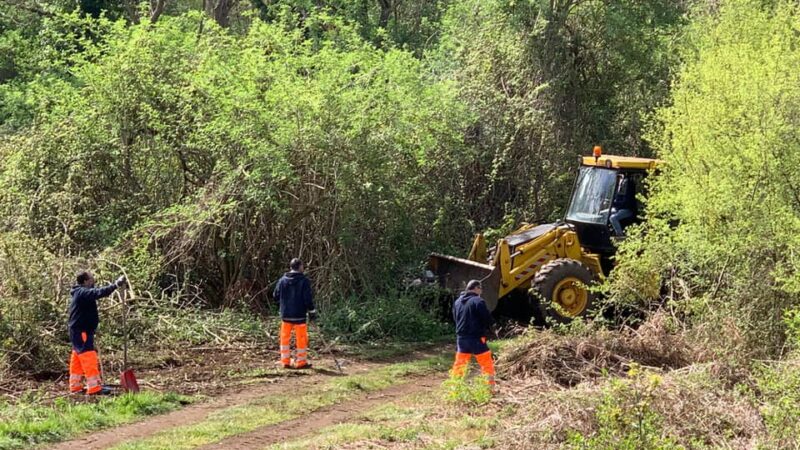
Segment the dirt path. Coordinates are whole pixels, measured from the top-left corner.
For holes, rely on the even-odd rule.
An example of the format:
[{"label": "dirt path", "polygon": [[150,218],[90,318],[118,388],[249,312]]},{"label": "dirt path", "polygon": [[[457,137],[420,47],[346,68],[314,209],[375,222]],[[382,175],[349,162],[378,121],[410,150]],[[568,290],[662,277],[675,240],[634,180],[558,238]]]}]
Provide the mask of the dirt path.
[{"label": "dirt path", "polygon": [[[439,354],[445,351],[441,346],[429,349],[413,351],[391,361],[379,362],[345,361],[343,374],[327,369],[313,369],[309,371],[288,372],[284,375],[277,375],[268,380],[237,387],[212,398],[208,401],[192,405],[170,413],[147,418],[142,421],[103,430],[72,440],[56,444],[49,448],[56,450],[64,450],[105,449],[125,442],[145,438],[164,430],[202,422],[213,412],[250,402],[255,399],[276,393],[283,393],[294,388],[301,390],[311,385],[323,382],[333,376],[350,375],[365,373],[398,362],[415,360]],[[381,395],[391,395],[397,389],[407,389],[413,388],[405,384],[374,393],[358,402],[371,400],[380,403]],[[336,418],[335,410],[342,408],[343,414],[350,410],[347,402],[321,409],[311,415],[316,417],[330,413]],[[321,367],[335,367],[333,361],[318,360]],[[308,416],[303,419],[308,430]],[[284,423],[293,423],[298,426],[295,420]],[[320,427],[326,426],[322,420]]]},{"label": "dirt path", "polygon": [[441,377],[429,376],[413,379],[409,382],[393,386],[383,390],[371,393],[363,397],[322,408],[302,417],[257,429],[251,432],[231,437],[199,448],[203,450],[218,449],[238,450],[243,449],[262,449],[270,445],[293,440],[307,436],[323,428],[341,423],[349,422],[359,414],[379,405],[390,402],[401,397],[432,389],[442,383]]},{"label": "dirt path", "polygon": [[299,372],[296,376],[277,377],[267,382],[244,388],[213,399],[207,402],[197,404],[162,415],[154,416],[141,421],[93,433],[81,438],[57,444],[50,448],[59,450],[74,449],[101,449],[108,448],[127,441],[144,438],[163,430],[200,422],[204,420],[215,411],[246,403],[250,400],[278,392],[283,392],[288,388],[303,386],[310,382],[316,382],[326,377],[318,374],[303,375]]}]

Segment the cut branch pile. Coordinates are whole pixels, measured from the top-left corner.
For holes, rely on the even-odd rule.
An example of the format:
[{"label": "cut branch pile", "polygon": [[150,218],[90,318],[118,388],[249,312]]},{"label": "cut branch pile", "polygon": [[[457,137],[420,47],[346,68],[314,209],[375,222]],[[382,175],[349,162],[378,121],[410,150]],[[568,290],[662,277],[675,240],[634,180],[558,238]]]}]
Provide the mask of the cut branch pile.
[{"label": "cut branch pile", "polygon": [[657,314],[638,329],[626,328],[616,331],[600,331],[587,336],[561,336],[551,331],[539,331],[531,329],[520,342],[512,347],[505,349],[498,363],[499,371],[508,378],[536,376],[552,380],[563,386],[574,386],[582,382],[608,374],[622,374],[633,364],[658,369],[674,369],[684,367],[693,362],[695,353],[682,336],[669,331],[665,316]]}]

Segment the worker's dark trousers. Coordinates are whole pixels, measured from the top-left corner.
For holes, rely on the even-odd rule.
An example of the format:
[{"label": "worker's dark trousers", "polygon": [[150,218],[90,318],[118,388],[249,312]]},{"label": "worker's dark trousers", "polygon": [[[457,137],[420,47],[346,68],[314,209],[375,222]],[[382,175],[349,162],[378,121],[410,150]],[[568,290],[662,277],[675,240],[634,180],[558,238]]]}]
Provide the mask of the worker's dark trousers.
[{"label": "worker's dark trousers", "polygon": [[455,361],[451,371],[452,375],[458,377],[464,377],[471,358],[474,355],[481,369],[482,374],[487,377],[487,382],[491,385],[495,385],[495,370],[491,352],[486,344],[487,340],[485,337],[478,338],[464,337],[457,337],[457,351]]},{"label": "worker's dark trousers", "polygon": [[93,394],[99,392],[102,388],[97,353],[94,347],[94,330],[83,331],[70,329],[70,339],[72,343],[72,350],[69,367],[70,375],[69,379],[70,391],[76,393],[83,390],[83,378],[86,377],[86,394]]}]

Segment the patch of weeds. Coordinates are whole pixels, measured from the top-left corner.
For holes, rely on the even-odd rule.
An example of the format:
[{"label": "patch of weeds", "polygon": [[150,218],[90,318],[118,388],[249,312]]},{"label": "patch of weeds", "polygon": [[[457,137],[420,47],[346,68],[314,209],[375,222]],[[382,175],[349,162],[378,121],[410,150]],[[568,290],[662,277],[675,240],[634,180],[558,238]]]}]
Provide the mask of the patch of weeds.
[{"label": "patch of weeds", "polygon": [[489,402],[492,397],[491,387],[488,383],[486,376],[478,376],[470,378],[466,377],[451,376],[442,383],[443,389],[444,400],[451,404],[473,406],[480,406]]},{"label": "patch of weeds", "polygon": [[11,449],[46,443],[61,441],[85,431],[120,425],[135,420],[140,417],[165,413],[193,401],[188,397],[170,393],[166,394],[147,392],[137,394],[127,394],[115,397],[104,398],[95,403],[74,403],[70,398],[61,398],[49,405],[23,403],[11,405],[0,405],[0,449]]},{"label": "patch of weeds", "polygon": [[397,428],[380,426],[378,429],[377,437],[386,441],[393,442],[406,442],[415,440],[420,434],[418,427],[403,427]]},{"label": "patch of weeds", "polygon": [[365,299],[349,298],[336,303],[336,308],[324,312],[324,320],[321,324],[325,332],[332,336],[341,336],[343,341],[349,343],[382,341],[388,339],[395,341],[415,342],[438,339],[443,336],[452,334],[452,326],[437,320],[435,312],[423,309],[419,300],[409,295],[399,295]]},{"label": "patch of weeds", "polygon": [[226,377],[232,379],[240,379],[263,378],[283,377],[286,373],[278,369],[258,367],[242,371],[236,370],[227,371]]},{"label": "patch of weeds", "polygon": [[756,368],[756,381],[761,394],[760,401],[760,411],[767,429],[766,448],[800,448],[800,359],[791,359],[786,361],[764,365]]},{"label": "patch of weeds", "polygon": [[394,403],[388,403],[377,407],[360,415],[358,419],[362,421],[379,423],[382,422],[396,422],[413,420],[414,421],[421,421],[424,417],[424,412],[416,408],[405,407]]},{"label": "patch of weeds", "polygon": [[502,339],[492,339],[487,342],[487,344],[492,352],[496,354],[502,353],[507,347],[515,342],[515,338],[506,338]]},{"label": "patch of weeds", "polygon": [[362,381],[357,379],[348,379],[342,383],[342,387],[346,390],[359,391],[363,391],[367,390],[363,384],[362,386]]},{"label": "patch of weeds", "polygon": [[609,387],[604,390],[602,399],[595,413],[599,429],[589,437],[576,432],[569,433],[566,447],[576,449],[600,449],[633,450],[657,449],[666,450],[685,448],[669,437],[664,435],[661,424],[662,419],[652,406],[656,391],[663,380],[657,374],[641,370],[635,366],[628,371],[628,379],[612,379]]},{"label": "patch of weeds", "polygon": [[339,424],[316,431],[313,436],[304,437],[297,440],[267,447],[274,450],[299,449],[377,448],[388,447],[439,449],[478,448],[495,448],[497,442],[489,433],[500,421],[490,413],[485,417],[478,414],[465,414],[454,411],[448,406],[443,406],[439,400],[442,396],[426,393],[418,393],[387,404],[381,405],[362,414],[349,423]]},{"label": "patch of weeds", "polygon": [[390,361],[395,358],[407,356],[415,351],[424,349],[434,344],[448,343],[454,340],[449,332],[447,335],[438,336],[426,341],[412,342],[390,341],[383,341],[355,344],[346,348],[356,354],[361,359],[372,361]]}]

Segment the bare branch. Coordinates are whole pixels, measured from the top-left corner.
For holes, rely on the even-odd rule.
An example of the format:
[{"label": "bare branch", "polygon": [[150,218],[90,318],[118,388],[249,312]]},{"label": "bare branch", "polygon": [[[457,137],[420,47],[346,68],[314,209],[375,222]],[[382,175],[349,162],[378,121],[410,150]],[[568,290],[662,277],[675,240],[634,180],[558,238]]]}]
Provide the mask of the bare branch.
[{"label": "bare branch", "polygon": [[166,4],[166,0],[155,0],[155,3],[151,0],[150,5],[151,5],[150,12],[150,23],[156,23],[163,12],[165,8]]}]

